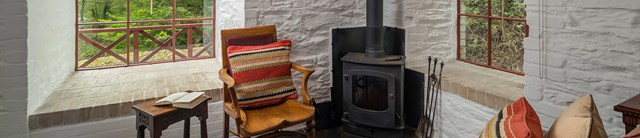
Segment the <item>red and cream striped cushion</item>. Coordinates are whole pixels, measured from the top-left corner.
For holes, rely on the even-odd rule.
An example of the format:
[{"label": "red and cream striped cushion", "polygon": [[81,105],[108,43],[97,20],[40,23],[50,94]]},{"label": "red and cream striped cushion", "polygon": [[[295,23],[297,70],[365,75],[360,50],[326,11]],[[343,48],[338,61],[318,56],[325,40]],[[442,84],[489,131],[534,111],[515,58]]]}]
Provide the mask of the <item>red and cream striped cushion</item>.
[{"label": "red and cream striped cushion", "polygon": [[238,99],[238,103],[241,108],[249,108],[277,104],[283,102],[288,99],[297,99],[297,92],[293,85],[291,77],[291,63],[289,57],[291,42],[290,40],[283,40],[269,44],[260,46],[229,46],[227,49],[232,76],[236,84],[235,89]]},{"label": "red and cream striped cushion", "polygon": [[520,98],[520,99],[509,105],[505,107],[495,116],[490,120],[482,132],[479,138],[542,138],[542,130],[541,126],[540,121],[535,111],[529,104],[525,98]]}]

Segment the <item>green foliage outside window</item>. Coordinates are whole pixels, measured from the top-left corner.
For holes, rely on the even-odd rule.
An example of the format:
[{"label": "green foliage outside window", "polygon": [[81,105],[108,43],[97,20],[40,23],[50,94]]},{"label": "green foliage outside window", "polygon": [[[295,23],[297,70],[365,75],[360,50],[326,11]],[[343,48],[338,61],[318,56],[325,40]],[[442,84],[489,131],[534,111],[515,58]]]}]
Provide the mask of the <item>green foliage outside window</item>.
[{"label": "green foliage outside window", "polygon": [[[78,21],[81,23],[94,22],[127,22],[127,4],[126,0],[78,0]],[[131,23],[130,27],[172,25],[171,21],[172,17],[172,5],[171,0],[130,0],[130,21],[151,20],[160,20],[167,19],[170,21],[162,22],[138,23]],[[213,9],[212,0],[176,0],[176,19],[201,18],[211,18]],[[123,31],[117,32],[85,33],[86,36],[106,46],[122,37],[127,32]],[[79,59],[81,61],[90,58],[101,50],[79,39],[78,41]],[[145,30],[145,32],[153,36],[161,41],[165,41],[171,37],[172,33],[172,28],[162,29]],[[143,55],[160,46],[151,40],[139,35],[140,40],[139,45],[139,50]],[[127,28],[126,23],[120,23],[116,24],[80,25],[78,29],[119,28]],[[186,33],[176,38],[176,49],[186,49],[187,39]],[[119,43],[111,50],[118,54],[126,55],[126,39]],[[193,39],[194,45],[201,46],[210,40],[204,40],[202,36],[194,32]],[[211,37],[212,26],[206,26],[198,28]],[[176,24],[207,23],[211,23],[211,21],[201,21],[197,22],[176,22]],[[133,49],[133,35],[130,35],[130,53]],[[177,33],[181,29],[176,29]]]},{"label": "green foliage outside window", "polygon": [[[495,67],[522,72],[524,51],[523,46],[523,40],[525,36],[525,25],[524,21],[520,21],[504,19],[491,19],[491,41],[492,59],[491,64]],[[464,16],[460,16],[460,58],[486,64],[488,63],[488,42],[487,37],[489,29],[487,18]],[[523,0],[491,0],[491,16],[514,18],[525,18],[525,13]],[[484,16],[488,16],[488,0],[461,0],[461,13],[466,14],[471,14]]]}]

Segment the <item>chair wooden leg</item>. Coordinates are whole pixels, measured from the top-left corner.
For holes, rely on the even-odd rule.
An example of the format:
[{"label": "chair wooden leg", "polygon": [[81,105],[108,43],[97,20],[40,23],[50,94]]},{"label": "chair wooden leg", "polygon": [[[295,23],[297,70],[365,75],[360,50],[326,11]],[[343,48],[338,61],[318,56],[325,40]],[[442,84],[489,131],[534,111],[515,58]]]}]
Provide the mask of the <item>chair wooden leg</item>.
[{"label": "chair wooden leg", "polygon": [[315,121],[313,120],[308,121],[306,122],[307,130],[307,138],[315,138]]},{"label": "chair wooden leg", "polygon": [[225,113],[222,114],[224,114],[223,117],[224,115],[223,120],[224,125],[223,134],[223,138],[229,138],[229,115]]}]

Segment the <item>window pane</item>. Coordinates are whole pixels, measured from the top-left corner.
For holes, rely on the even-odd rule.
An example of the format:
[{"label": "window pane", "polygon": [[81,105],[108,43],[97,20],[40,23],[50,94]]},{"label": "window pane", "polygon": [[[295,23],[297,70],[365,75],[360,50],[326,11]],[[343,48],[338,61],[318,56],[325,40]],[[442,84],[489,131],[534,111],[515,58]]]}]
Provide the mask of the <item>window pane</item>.
[{"label": "window pane", "polygon": [[188,18],[194,18],[213,17],[211,13],[213,12],[212,8],[213,4],[213,0],[176,0],[176,18],[178,19],[183,18],[181,19]]},{"label": "window pane", "polygon": [[[78,64],[80,68],[88,68],[112,66],[117,66],[126,65],[126,24],[108,24],[106,25],[81,25],[79,26],[78,51]],[[113,30],[103,30],[103,29],[111,28]],[[114,47],[108,48],[111,44]],[[103,51],[102,48],[107,49]]]},{"label": "window pane", "polygon": [[131,0],[130,17],[132,21],[141,20],[151,20],[168,19],[172,19],[172,5],[171,0]]},{"label": "window pane", "polygon": [[500,68],[522,72],[523,64],[523,55],[524,51],[523,46],[523,41],[525,34],[525,26],[524,22],[519,21],[501,20],[496,19],[492,21],[492,66]]},{"label": "window pane", "polygon": [[471,60],[471,61],[483,63],[487,63],[487,36],[488,26],[487,19],[481,18],[469,17],[462,16],[460,19],[460,57],[463,59]]},{"label": "window pane", "polygon": [[483,15],[488,15],[488,0],[460,0],[460,11],[461,9],[460,13],[470,14]]},{"label": "window pane", "polygon": [[[173,60],[172,49],[173,49],[171,37],[173,32],[171,22],[155,22],[151,23],[131,23],[131,30],[138,33],[138,39],[133,39],[133,34],[130,43],[130,54],[131,58],[130,59],[132,63],[156,62],[159,61],[168,61]],[[134,41],[137,41],[138,45],[135,45]],[[175,32],[180,31],[178,28]],[[136,50],[138,55],[136,58]],[[155,41],[160,41],[160,45],[158,42]]]},{"label": "window pane", "polygon": [[525,7],[523,1],[524,0],[492,0],[492,16],[512,17],[513,18],[525,18]]},{"label": "window pane", "polygon": [[121,21],[126,21],[126,0],[77,0],[78,8],[78,22],[100,22]]}]

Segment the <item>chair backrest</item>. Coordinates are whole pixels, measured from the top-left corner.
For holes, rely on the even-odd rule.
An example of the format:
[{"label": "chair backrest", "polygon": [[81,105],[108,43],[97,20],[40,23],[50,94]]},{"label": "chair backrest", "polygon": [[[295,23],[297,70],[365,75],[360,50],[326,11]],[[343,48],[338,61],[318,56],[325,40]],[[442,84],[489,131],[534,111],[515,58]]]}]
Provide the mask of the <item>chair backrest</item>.
[{"label": "chair backrest", "polygon": [[248,46],[263,45],[271,43],[277,41],[277,37],[275,25],[269,25],[267,26],[260,26],[247,28],[229,29],[221,30],[221,44],[223,67],[229,68],[229,60],[227,54],[227,46]]}]

